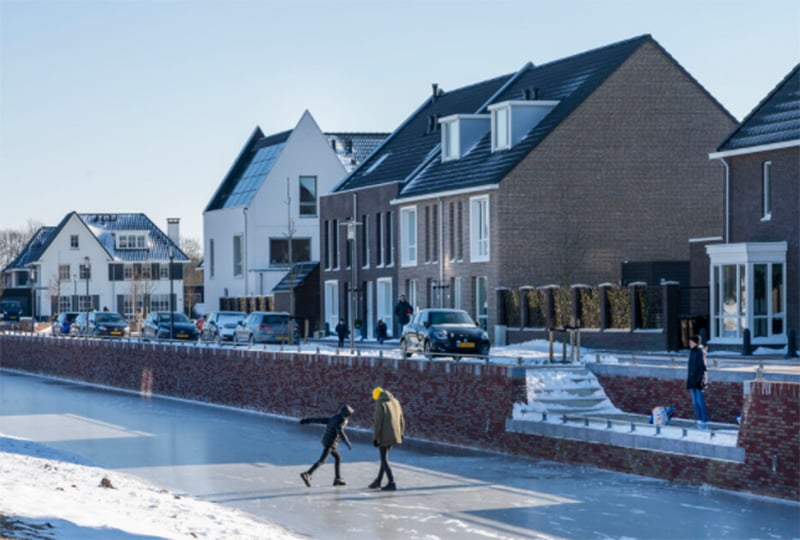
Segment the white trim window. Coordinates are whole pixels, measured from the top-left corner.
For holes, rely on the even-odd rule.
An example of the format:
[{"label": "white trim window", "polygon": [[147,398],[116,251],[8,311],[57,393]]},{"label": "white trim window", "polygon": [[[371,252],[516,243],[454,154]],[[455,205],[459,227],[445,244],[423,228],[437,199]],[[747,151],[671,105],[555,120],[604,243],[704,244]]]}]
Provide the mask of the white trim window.
[{"label": "white trim window", "polygon": [[463,309],[463,277],[454,277],[452,281],[452,290],[453,308],[458,309]]},{"label": "white trim window", "polygon": [[317,176],[299,176],[299,217],[317,217],[318,213],[317,206]]},{"label": "white trim window", "polygon": [[409,207],[401,208],[400,212],[401,230],[401,266],[417,266],[417,209],[415,205]]},{"label": "white trim window", "polygon": [[752,344],[783,344],[786,340],[786,262],[787,242],[766,243],[751,243],[711,245],[706,248],[711,262],[710,290],[711,339],[717,343],[741,344],[745,329],[750,329]]},{"label": "white trim window", "polygon": [[492,152],[511,148],[511,108],[508,106],[498,108],[491,111],[492,148],[491,149]]},{"label": "white trim window", "polygon": [[489,216],[489,199],[488,195],[484,195],[470,198],[470,262],[485,262],[490,260],[490,246],[489,237],[490,233]]},{"label": "white trim window", "polygon": [[240,234],[233,236],[232,246],[233,250],[233,277],[242,277],[243,273],[243,236]]},{"label": "white trim window", "polygon": [[339,315],[339,294],[338,290],[339,284],[337,280],[327,280],[324,284],[325,317],[325,321],[331,331],[331,333],[338,323]]},{"label": "white trim window", "polygon": [[767,221],[771,219],[771,200],[772,196],[771,183],[771,161],[765,161],[762,165],[762,191],[761,195],[762,207],[762,214],[761,221]]},{"label": "white trim window", "polygon": [[387,327],[387,333],[393,335],[394,331],[393,310],[394,304],[392,287],[393,283],[392,278],[384,278],[376,279],[376,292],[377,318],[383,320]]},{"label": "white trim window", "polygon": [[443,121],[441,122],[442,134],[442,161],[456,160],[460,157],[458,121],[454,118],[453,120]]}]

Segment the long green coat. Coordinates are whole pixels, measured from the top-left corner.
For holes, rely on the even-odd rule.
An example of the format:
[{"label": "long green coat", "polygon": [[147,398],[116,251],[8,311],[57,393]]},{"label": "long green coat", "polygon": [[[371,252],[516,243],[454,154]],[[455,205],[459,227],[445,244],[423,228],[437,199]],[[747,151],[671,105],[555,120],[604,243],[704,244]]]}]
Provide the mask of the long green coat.
[{"label": "long green coat", "polygon": [[380,447],[387,447],[402,443],[403,439],[405,426],[402,408],[398,400],[387,390],[383,390],[380,395],[376,403],[373,437]]}]

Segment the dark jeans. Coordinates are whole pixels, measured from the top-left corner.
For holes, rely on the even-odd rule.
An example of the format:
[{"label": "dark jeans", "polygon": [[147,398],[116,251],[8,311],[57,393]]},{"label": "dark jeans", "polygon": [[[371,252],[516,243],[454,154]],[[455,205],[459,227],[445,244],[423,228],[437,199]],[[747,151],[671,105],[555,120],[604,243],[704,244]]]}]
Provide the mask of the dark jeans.
[{"label": "dark jeans", "polygon": [[317,462],[313,464],[307,472],[310,475],[326,461],[329,455],[333,455],[335,462],[335,479],[340,479],[340,469],[341,457],[336,448],[329,446],[324,448],[322,453],[320,457]]},{"label": "dark jeans", "polygon": [[379,448],[380,454],[380,468],[377,480],[381,483],[385,472],[389,484],[394,482],[393,474],[389,463],[389,453],[392,447],[390,446],[382,446]]},{"label": "dark jeans", "polygon": [[706,407],[703,390],[697,389],[690,389],[693,405],[697,421],[704,423],[708,420],[707,419]]}]

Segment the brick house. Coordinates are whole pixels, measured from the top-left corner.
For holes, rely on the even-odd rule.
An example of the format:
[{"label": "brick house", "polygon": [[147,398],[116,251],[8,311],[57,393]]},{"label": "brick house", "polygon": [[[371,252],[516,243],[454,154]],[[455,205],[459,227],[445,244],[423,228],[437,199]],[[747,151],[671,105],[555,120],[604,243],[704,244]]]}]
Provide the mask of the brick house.
[{"label": "brick house", "polygon": [[705,245],[705,252],[693,261],[693,266],[704,268],[710,288],[710,343],[720,345],[741,345],[745,329],[750,329],[752,345],[782,346],[786,344],[788,330],[800,331],[800,206],[800,65],[797,65],[722,142],[709,158],[724,164],[725,207],[722,242]]},{"label": "brick house", "polygon": [[[335,191],[338,204],[322,205],[323,223],[355,215],[359,219],[376,211],[374,191],[383,189],[381,208],[394,224],[392,265],[383,265],[394,294],[406,291],[415,307],[454,307],[466,309],[491,335],[497,320],[496,290],[532,285],[619,282],[623,262],[689,261],[687,239],[720,234],[723,200],[717,180],[719,167],[706,156],[735,125],[735,119],[648,34],[538,66],[527,64],[518,72],[452,92],[436,93]],[[368,274],[360,279],[357,314],[391,315],[380,307],[380,286],[372,297]],[[468,107],[456,100],[445,111],[431,109],[449,96],[484,86],[486,91]],[[323,292],[330,293],[336,279],[349,281],[334,262],[321,270]],[[380,173],[402,156],[414,162],[402,170]],[[367,233],[367,247],[360,245],[355,251],[373,250],[375,238]],[[348,306],[346,295],[339,295],[339,306]],[[353,213],[347,196],[361,208]],[[405,134],[404,144],[389,145]],[[338,238],[340,251],[348,245]]]}]

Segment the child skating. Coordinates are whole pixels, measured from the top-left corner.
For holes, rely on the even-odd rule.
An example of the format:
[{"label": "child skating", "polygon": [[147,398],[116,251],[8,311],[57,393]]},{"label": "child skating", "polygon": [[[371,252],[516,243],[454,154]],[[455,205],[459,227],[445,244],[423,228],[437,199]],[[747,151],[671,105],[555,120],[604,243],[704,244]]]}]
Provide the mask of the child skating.
[{"label": "child skating", "polygon": [[335,478],[333,484],[335,486],[343,486],[347,484],[342,478],[340,472],[341,457],[337,449],[340,439],[347,445],[348,449],[352,450],[352,445],[345,433],[345,428],[348,422],[348,418],[353,414],[353,408],[345,404],[339,410],[335,415],[328,417],[306,418],[300,420],[301,424],[313,423],[326,424],[326,429],[321,441],[324,448],[320,458],[305,472],[300,475],[307,487],[311,487],[311,478],[314,471],[322,465],[327,459],[329,455],[333,455],[335,462]]}]

